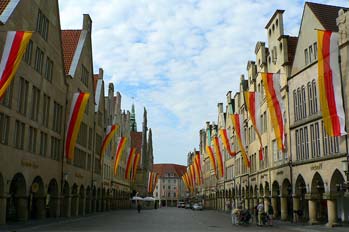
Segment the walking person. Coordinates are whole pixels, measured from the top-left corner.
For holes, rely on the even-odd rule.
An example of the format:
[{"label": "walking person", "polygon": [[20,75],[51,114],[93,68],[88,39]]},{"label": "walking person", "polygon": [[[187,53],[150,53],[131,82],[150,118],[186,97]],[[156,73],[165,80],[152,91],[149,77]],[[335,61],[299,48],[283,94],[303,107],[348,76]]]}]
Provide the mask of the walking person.
[{"label": "walking person", "polygon": [[138,199],[137,204],[137,210],[139,214],[141,210],[141,203]]},{"label": "walking person", "polygon": [[237,224],[237,221],[235,208],[235,204],[234,200],[232,200],[231,207],[232,224],[235,225]]},{"label": "walking person", "polygon": [[273,215],[274,213],[273,208],[270,202],[269,204],[267,213],[268,215],[268,223],[271,227],[273,224]]},{"label": "walking person", "polygon": [[258,215],[258,224],[256,225],[261,226],[263,225],[262,217],[264,212],[264,206],[262,202],[263,201],[260,201],[257,207]]}]

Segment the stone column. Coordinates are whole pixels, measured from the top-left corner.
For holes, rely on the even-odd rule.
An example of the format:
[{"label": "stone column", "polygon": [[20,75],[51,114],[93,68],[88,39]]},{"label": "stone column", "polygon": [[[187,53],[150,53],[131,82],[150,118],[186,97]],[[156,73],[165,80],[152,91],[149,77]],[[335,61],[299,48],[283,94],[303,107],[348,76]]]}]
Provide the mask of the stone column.
[{"label": "stone column", "polygon": [[71,217],[71,195],[65,195],[62,200],[63,200],[62,205],[61,212],[61,216],[66,217]]},{"label": "stone column", "polygon": [[288,212],[287,201],[287,197],[283,196],[281,196],[281,220],[285,220],[284,221],[288,219]]},{"label": "stone column", "polygon": [[327,203],[328,217],[328,224],[327,222],[326,226],[331,227],[333,227],[337,225],[337,209],[336,205],[337,203],[335,199],[327,199]]},{"label": "stone column", "polygon": [[28,219],[28,197],[26,196],[16,196],[17,205],[16,203],[17,219],[19,221],[27,221]]},{"label": "stone column", "polygon": [[279,210],[277,206],[277,197],[279,196],[272,196],[271,202],[273,209],[274,212],[273,217],[275,218],[277,217],[279,212],[277,211]]},{"label": "stone column", "polygon": [[269,203],[269,199],[266,195],[263,200],[264,207],[264,211],[267,212],[269,204],[271,203]]},{"label": "stone column", "polygon": [[7,196],[3,195],[1,196],[0,197],[0,225],[5,224],[6,224],[6,212]]},{"label": "stone column", "polygon": [[298,213],[296,213],[299,209],[300,211],[300,201],[299,196],[295,195],[293,195],[293,212],[294,210],[293,215],[294,215],[293,220],[294,223],[300,222],[300,219]]},{"label": "stone column", "polygon": [[256,195],[253,199],[253,209],[256,205],[257,207],[258,202],[258,198]]},{"label": "stone column", "polygon": [[46,207],[45,203],[46,197],[44,196],[38,196],[40,197],[35,197],[36,211],[37,209],[36,214],[36,218],[38,219],[42,219],[46,218]]},{"label": "stone column", "polygon": [[318,222],[316,217],[317,213],[316,200],[314,199],[310,199],[308,200],[309,208],[309,224],[317,224]]}]

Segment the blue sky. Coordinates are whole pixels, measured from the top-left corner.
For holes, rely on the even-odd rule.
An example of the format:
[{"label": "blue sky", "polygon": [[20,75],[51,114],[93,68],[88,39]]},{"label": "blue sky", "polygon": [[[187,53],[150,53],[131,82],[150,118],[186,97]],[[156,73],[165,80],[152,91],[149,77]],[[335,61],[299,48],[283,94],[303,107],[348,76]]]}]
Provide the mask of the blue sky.
[{"label": "blue sky", "polygon": [[[96,74],[100,67],[104,69],[105,83],[113,82],[116,90],[122,94],[122,108],[130,110],[133,100],[136,108],[138,129],[141,130],[143,107],[148,109],[148,126],[152,128],[153,132],[154,162],[186,164],[187,153],[198,147],[199,141],[199,130],[205,127],[205,121],[217,121],[217,102],[226,102],[226,92],[237,91],[241,73],[246,75],[246,67],[248,60],[254,60],[254,49],[257,41],[266,41],[266,32],[264,28],[276,9],[284,9],[284,28],[285,34],[297,36],[304,5],[304,1],[286,0],[243,0],[139,0],[59,0],[62,29],[78,29],[82,27],[82,14],[87,13],[92,17],[92,35],[94,67]],[[349,7],[346,0],[315,0],[315,2]]]}]

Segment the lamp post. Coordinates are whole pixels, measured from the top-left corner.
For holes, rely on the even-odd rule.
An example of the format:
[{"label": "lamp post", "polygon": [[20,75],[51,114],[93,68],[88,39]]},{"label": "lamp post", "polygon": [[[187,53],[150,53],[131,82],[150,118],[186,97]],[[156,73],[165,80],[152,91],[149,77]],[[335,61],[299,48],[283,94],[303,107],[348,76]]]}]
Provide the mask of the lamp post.
[{"label": "lamp post", "polygon": [[344,172],[346,176],[346,179],[344,183],[344,186],[343,186],[346,191],[345,192],[345,197],[349,197],[349,160],[347,159],[342,161],[342,169]]}]

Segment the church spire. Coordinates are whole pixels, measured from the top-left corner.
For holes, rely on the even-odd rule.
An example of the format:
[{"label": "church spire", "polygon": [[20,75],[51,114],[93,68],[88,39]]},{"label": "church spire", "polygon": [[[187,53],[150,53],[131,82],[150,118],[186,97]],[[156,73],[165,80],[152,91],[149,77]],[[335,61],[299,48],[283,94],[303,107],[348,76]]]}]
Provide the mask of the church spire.
[{"label": "church spire", "polygon": [[130,117],[130,129],[131,131],[135,131],[136,133],[137,129],[137,125],[136,121],[135,108],[133,103],[132,105]]}]

